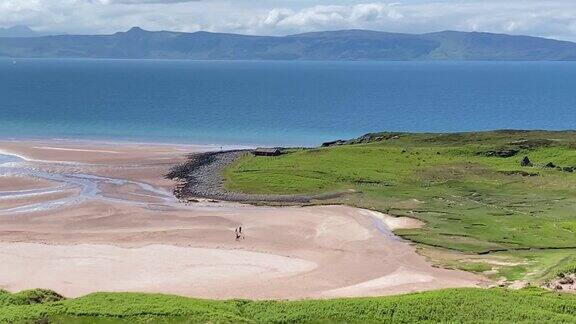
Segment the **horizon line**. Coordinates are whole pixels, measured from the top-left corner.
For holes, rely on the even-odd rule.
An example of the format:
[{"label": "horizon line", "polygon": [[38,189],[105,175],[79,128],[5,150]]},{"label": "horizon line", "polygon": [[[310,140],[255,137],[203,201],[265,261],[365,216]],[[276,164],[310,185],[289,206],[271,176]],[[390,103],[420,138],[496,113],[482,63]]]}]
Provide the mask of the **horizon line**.
[{"label": "horizon line", "polygon": [[143,28],[139,26],[133,26],[123,31],[120,30],[112,33],[95,33],[91,34],[77,33],[79,34],[53,32],[53,34],[48,31],[37,31],[26,25],[14,25],[0,28],[6,30],[16,27],[26,27],[32,31],[41,35],[21,36],[0,36],[0,38],[34,38],[64,36],[111,36],[119,34],[123,34],[133,32],[162,33],[188,34],[205,33],[211,34],[232,35],[255,37],[263,37],[280,38],[311,34],[337,32],[347,32],[356,31],[404,35],[423,36],[432,34],[449,33],[477,34],[498,35],[503,35],[513,37],[526,37],[551,40],[561,42],[576,44],[576,41],[566,40],[562,39],[524,34],[515,34],[499,32],[481,31],[476,30],[472,31],[466,31],[450,29],[441,30],[419,33],[402,32],[367,29],[358,28],[318,30],[312,31],[307,31],[282,35],[249,34],[245,33],[223,32],[203,30],[191,31],[179,31],[162,29],[160,30],[151,30]]}]

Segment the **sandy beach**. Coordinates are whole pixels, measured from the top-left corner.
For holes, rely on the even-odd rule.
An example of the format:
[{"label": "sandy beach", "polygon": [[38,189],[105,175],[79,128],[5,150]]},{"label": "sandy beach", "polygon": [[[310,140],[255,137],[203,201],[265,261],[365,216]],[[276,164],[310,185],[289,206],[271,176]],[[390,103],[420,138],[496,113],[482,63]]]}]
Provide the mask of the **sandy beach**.
[{"label": "sandy beach", "polygon": [[[162,178],[170,167],[182,161],[188,153],[215,149],[208,146],[197,146],[59,141],[0,141],[0,154],[9,155],[11,160],[0,165],[0,257],[4,265],[0,269],[0,288],[15,291],[32,288],[50,288],[72,298],[97,291],[126,291],[159,292],[206,298],[294,299],[384,295],[451,287],[470,287],[482,284],[482,278],[466,272],[435,268],[416,252],[414,247],[393,235],[393,230],[424,225],[410,218],[396,218],[366,210],[343,206],[297,207],[259,207],[235,203],[202,201],[190,204],[179,203],[171,193],[174,182]],[[241,225],[246,239],[236,241],[233,231]]]}]

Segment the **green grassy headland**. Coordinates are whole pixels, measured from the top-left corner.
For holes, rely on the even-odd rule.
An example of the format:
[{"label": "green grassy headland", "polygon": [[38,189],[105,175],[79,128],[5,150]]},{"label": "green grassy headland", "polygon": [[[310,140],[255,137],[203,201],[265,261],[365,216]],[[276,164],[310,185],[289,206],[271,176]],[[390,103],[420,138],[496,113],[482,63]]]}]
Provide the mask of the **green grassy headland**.
[{"label": "green grassy headland", "polygon": [[[311,194],[350,191],[347,195],[327,201],[314,201],[319,204],[332,203],[343,204],[376,210],[396,216],[407,216],[422,220],[426,224],[422,229],[397,230],[397,234],[418,244],[421,252],[442,265],[483,273],[495,279],[541,281],[564,269],[576,269],[576,171],[570,172],[570,168],[576,166],[576,132],[520,131],[497,131],[491,132],[438,134],[377,133],[360,138],[346,145],[307,149],[293,149],[280,157],[257,157],[247,155],[225,171],[227,190],[249,193],[280,194]],[[524,156],[529,156],[532,166],[520,166]]]}]

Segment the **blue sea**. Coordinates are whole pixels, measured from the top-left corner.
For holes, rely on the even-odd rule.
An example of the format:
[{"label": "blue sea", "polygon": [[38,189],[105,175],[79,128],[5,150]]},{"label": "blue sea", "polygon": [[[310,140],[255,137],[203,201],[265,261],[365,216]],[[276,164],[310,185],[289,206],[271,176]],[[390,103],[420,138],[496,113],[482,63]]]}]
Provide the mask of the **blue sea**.
[{"label": "blue sea", "polygon": [[545,129],[560,130],[576,128],[576,62],[286,62],[131,60],[0,60],[0,138],[58,138],[179,143],[261,145],[315,145],[328,140],[356,137],[368,132],[383,131],[442,132],[505,129]]}]

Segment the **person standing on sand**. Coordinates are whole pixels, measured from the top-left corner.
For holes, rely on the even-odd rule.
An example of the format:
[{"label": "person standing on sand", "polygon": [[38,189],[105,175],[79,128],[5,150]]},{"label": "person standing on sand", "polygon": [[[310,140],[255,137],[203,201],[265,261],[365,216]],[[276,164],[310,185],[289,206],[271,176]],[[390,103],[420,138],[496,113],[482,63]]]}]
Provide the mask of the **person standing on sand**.
[{"label": "person standing on sand", "polygon": [[236,241],[239,241],[240,239],[244,239],[244,235],[242,233],[242,227],[240,226],[235,229],[235,233]]}]

